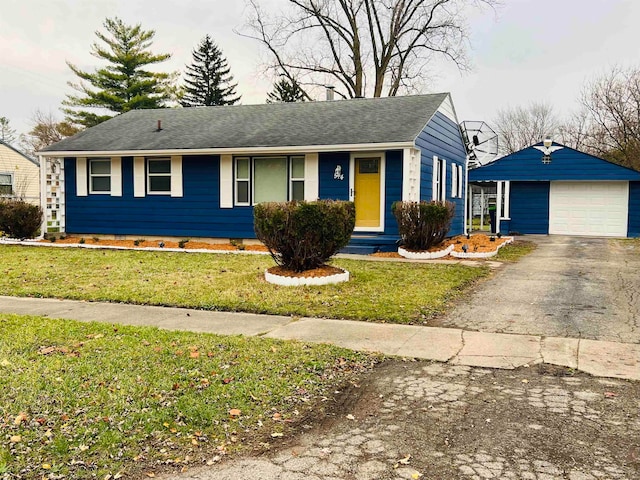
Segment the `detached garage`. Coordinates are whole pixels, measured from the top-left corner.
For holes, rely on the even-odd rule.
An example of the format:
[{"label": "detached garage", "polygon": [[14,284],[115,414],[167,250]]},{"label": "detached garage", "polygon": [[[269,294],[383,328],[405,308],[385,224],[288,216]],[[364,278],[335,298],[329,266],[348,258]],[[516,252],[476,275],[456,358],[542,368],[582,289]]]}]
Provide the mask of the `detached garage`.
[{"label": "detached garage", "polygon": [[497,193],[496,200],[497,231],[504,233],[539,234],[559,234],[592,236],[635,237],[640,236],[640,172],[617,165],[597,157],[557,144],[546,147],[540,143],[501,158],[485,166],[469,171],[469,182],[481,185],[495,184]]}]

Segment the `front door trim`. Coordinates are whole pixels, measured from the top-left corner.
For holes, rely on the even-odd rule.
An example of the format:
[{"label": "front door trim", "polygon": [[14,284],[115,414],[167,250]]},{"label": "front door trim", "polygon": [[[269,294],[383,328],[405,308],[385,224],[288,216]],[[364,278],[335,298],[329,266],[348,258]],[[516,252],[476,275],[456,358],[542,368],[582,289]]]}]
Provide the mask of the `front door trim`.
[{"label": "front door trim", "polygon": [[355,185],[355,159],[362,157],[380,157],[380,223],[379,227],[355,227],[353,231],[360,232],[384,232],[385,228],[385,189],[386,167],[386,156],[385,152],[352,152],[350,156],[349,195],[349,200],[353,202],[355,199],[354,191]]}]

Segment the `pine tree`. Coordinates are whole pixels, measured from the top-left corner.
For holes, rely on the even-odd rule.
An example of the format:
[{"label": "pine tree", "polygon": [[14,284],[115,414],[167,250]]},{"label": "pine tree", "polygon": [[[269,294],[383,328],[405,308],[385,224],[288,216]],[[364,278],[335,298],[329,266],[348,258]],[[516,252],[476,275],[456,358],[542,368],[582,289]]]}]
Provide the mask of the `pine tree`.
[{"label": "pine tree", "polygon": [[283,78],[274,83],[274,89],[267,94],[267,103],[277,103],[304,102],[306,99],[306,94],[295,80],[291,81],[285,78]]},{"label": "pine tree", "polygon": [[6,117],[0,117],[0,141],[6,144],[12,144],[16,139],[16,131],[10,125],[10,120]]},{"label": "pine tree", "polygon": [[218,46],[211,39],[207,34],[192,53],[193,62],[186,66],[184,92],[180,103],[185,107],[219,105],[233,105],[240,100],[235,91],[237,84],[233,84],[233,77],[230,72],[227,62]]},{"label": "pine tree", "polygon": [[[84,71],[69,62],[68,66],[82,80],[78,84],[69,81],[69,85],[79,92],[79,95],[68,95],[63,104],[71,108],[63,109],[69,122],[87,127],[91,127],[108,119],[117,114],[136,109],[157,108],[164,107],[171,97],[170,89],[172,74],[152,72],[145,69],[146,66],[162,62],[170,58],[170,54],[155,55],[149,49],[155,34],[153,30],[143,30],[140,24],[133,26],[127,25],[117,18],[107,18],[103,24],[107,33],[96,32],[96,37],[107,45],[95,43],[91,46],[91,55],[108,62],[107,66],[96,69],[93,73]],[[98,111],[88,111],[83,108],[98,109]]]}]

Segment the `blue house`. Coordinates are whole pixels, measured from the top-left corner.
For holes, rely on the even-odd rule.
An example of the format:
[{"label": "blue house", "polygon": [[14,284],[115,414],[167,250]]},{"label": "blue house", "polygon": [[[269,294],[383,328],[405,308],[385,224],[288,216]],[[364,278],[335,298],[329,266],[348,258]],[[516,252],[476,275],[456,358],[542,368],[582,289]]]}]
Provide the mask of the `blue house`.
[{"label": "blue house", "polygon": [[125,113],[38,152],[47,169],[44,180],[52,192],[42,201],[49,231],[88,235],[113,235],[119,238],[160,237],[234,239],[254,239],[252,205],[268,201],[334,199],[355,201],[356,223],[351,249],[366,251],[395,249],[399,230],[390,208],[394,201],[447,200],[456,204],[456,214],[450,234],[461,234],[464,229],[466,151],[450,94],[314,102],[140,110]]},{"label": "blue house", "polygon": [[547,148],[540,143],[499,159],[482,167],[469,171],[469,183],[492,182],[497,184],[497,226],[502,233],[583,235],[588,236],[640,237],[640,172],[617,165],[602,159],[556,143]]}]

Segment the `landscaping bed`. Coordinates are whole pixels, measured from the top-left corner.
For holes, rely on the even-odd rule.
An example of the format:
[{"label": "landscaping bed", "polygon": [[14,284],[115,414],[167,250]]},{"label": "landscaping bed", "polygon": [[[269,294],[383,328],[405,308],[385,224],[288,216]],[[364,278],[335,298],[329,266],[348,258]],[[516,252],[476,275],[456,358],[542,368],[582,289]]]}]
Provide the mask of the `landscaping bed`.
[{"label": "landscaping bed", "polygon": [[246,245],[241,243],[212,243],[192,240],[184,241],[147,240],[142,238],[138,239],[118,240],[95,237],[89,237],[67,236],[63,238],[57,238],[54,243],[48,239],[44,239],[39,242],[50,244],[103,246],[135,249],[136,248],[144,249],[155,248],[177,249],[182,248],[186,250],[238,251],[268,252],[267,248],[263,245],[257,244]]}]

